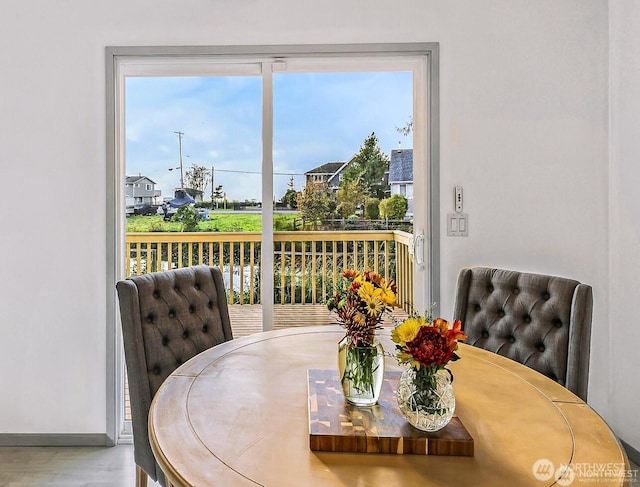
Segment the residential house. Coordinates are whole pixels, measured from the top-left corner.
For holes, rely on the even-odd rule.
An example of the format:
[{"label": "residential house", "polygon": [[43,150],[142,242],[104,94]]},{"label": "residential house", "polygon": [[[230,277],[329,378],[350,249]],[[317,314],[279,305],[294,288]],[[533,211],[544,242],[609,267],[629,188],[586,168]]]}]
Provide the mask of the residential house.
[{"label": "residential house", "polygon": [[406,214],[407,218],[413,216],[413,149],[399,149],[391,151],[388,176],[388,180],[391,196],[398,194],[405,197],[408,201],[408,209]]},{"label": "residential house", "polygon": [[[306,182],[317,181],[326,182],[329,188],[335,191],[339,188],[343,175],[346,170],[353,162],[355,158],[355,154],[348,162],[329,162],[305,172]],[[388,191],[388,171],[385,171],[382,183],[383,190],[387,193]]]},{"label": "residential house", "polygon": [[140,175],[136,176],[127,176],[125,183],[125,196],[136,208],[146,204],[151,205],[160,204],[159,200],[161,196],[161,190],[156,190],[155,188],[156,182],[145,176]]},{"label": "residential house", "polygon": [[351,161],[347,162],[341,162],[328,162],[306,172],[305,173],[306,183],[313,182],[326,182],[330,189],[334,190],[334,191],[338,189],[342,175]]}]

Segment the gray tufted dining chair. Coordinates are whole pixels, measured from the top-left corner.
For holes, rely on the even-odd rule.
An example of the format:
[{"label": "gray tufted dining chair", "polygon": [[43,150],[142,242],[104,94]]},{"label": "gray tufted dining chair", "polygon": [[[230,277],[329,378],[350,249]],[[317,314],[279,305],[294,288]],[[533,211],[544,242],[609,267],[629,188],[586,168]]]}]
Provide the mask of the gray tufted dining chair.
[{"label": "gray tufted dining chair", "polygon": [[233,338],[222,275],[219,269],[206,266],[196,266],[186,268],[140,275],[120,281],[116,284],[119,302],[130,397],[136,468],[136,486],[143,487],[147,486],[147,475],[164,486],[165,478],[153,455],[148,438],[148,415],[152,399],[164,380],[179,366],[200,352]]},{"label": "gray tufted dining chair", "polygon": [[458,277],[453,318],[461,320],[469,344],[503,355],[532,368],[561,384],[585,401],[587,397],[592,311],[592,288],[573,279],[491,268],[476,267],[462,269]]}]

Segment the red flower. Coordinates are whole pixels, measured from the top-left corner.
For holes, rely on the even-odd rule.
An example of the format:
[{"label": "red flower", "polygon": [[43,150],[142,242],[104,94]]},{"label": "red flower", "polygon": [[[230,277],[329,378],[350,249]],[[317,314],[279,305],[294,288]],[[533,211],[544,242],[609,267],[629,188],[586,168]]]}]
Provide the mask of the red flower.
[{"label": "red flower", "polygon": [[348,290],[349,293],[357,294],[359,289],[361,285],[361,282],[359,281],[353,281],[349,287]]},{"label": "red flower", "polygon": [[451,359],[453,352],[450,348],[447,338],[440,333],[436,327],[430,326],[422,326],[419,330],[415,338],[406,344],[406,352],[413,356],[414,360],[426,367],[444,365]]}]

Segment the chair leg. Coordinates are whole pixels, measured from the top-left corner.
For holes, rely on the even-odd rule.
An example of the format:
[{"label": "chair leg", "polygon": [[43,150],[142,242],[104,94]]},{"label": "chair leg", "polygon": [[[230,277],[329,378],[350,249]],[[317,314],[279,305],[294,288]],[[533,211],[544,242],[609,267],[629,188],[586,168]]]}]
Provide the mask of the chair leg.
[{"label": "chair leg", "polygon": [[146,473],[142,468],[137,465],[136,466],[136,487],[147,487],[147,481],[148,477]]}]

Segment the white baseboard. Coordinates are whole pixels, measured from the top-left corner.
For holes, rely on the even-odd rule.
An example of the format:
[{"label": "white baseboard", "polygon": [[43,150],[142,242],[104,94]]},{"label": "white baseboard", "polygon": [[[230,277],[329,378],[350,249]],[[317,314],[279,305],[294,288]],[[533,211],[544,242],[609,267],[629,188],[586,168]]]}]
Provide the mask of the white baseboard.
[{"label": "white baseboard", "polygon": [[102,446],[114,446],[114,442],[105,434],[0,434],[0,446],[6,447],[9,446]]}]

